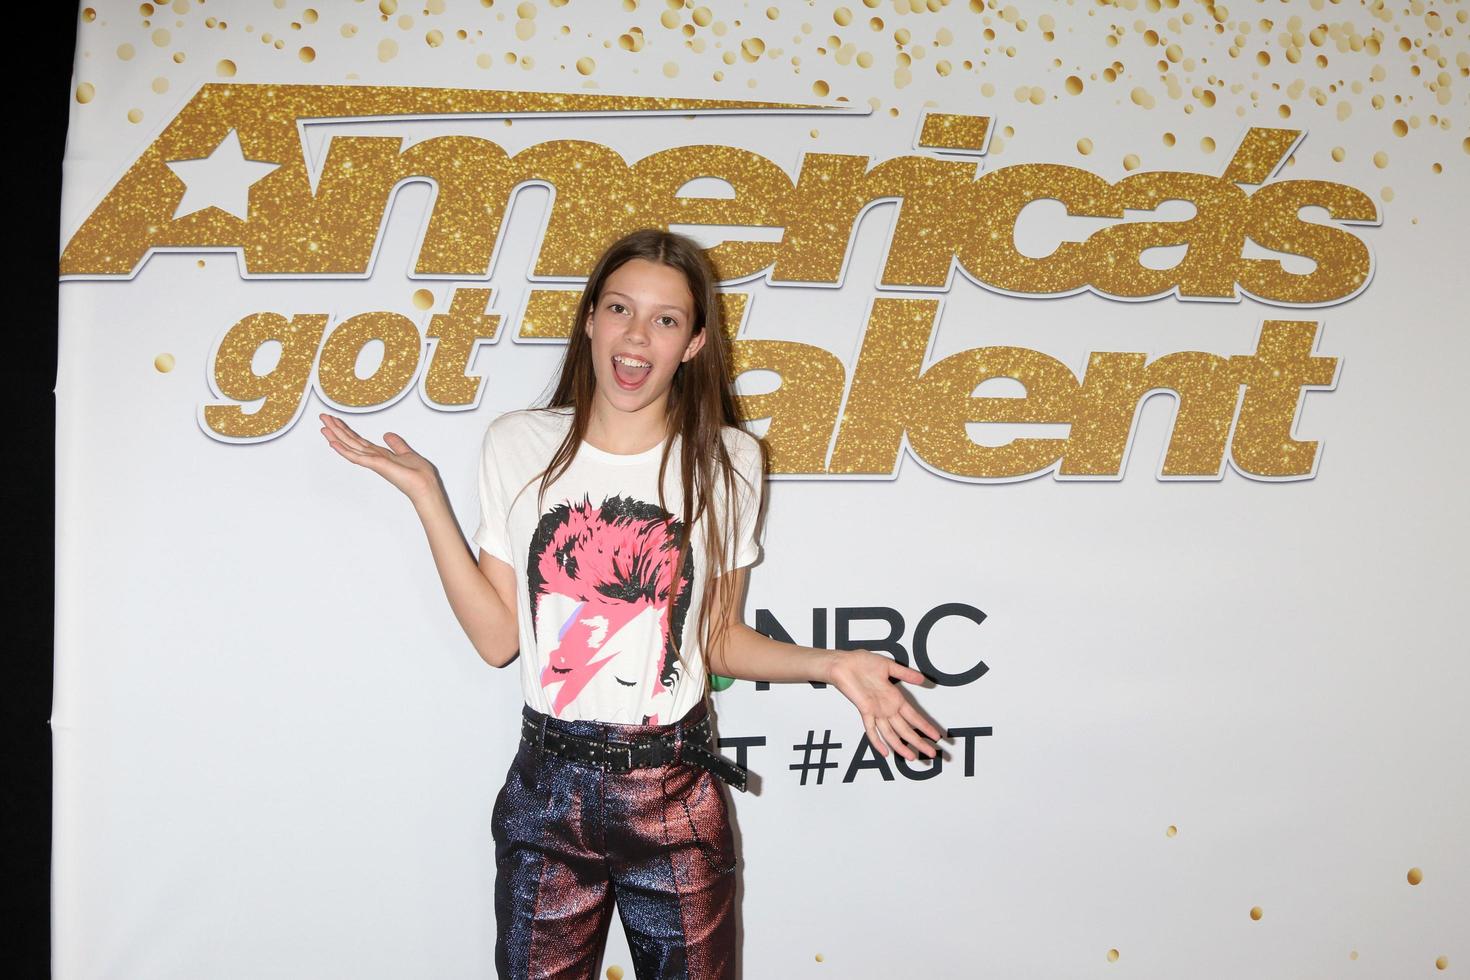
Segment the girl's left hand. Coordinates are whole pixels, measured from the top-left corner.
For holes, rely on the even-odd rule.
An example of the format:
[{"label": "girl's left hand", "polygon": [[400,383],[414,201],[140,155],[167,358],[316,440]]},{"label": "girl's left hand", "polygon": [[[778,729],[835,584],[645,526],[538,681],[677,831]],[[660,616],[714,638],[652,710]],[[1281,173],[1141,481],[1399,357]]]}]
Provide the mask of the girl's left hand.
[{"label": "girl's left hand", "polygon": [[891,683],[890,678],[921,685],[926,679],[923,674],[886,656],[859,649],[839,652],[833,662],[829,681],[854,704],[862,718],[870,741],[878,752],[886,758],[889,754],[888,745],[909,761],[917,761],[914,745],[929,758],[937,757],[937,747],[921,738],[917,729],[934,741],[941,739],[942,731],[921,714],[897,685]]}]

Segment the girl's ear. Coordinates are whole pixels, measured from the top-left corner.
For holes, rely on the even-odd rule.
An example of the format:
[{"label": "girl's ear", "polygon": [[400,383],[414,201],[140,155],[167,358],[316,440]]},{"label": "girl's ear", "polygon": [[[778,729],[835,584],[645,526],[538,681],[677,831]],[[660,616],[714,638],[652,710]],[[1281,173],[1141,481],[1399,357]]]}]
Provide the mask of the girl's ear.
[{"label": "girl's ear", "polygon": [[706,339],[706,331],[702,330],[693,336],[686,348],[685,355],[681,360],[685,362],[689,361],[702,347]]}]

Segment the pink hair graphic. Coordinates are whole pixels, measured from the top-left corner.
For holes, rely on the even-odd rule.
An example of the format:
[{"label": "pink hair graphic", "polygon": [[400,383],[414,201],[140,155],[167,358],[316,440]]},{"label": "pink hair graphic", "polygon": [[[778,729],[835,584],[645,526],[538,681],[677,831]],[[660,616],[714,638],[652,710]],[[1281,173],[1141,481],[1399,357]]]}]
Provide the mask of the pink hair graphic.
[{"label": "pink hair graphic", "polygon": [[[625,626],[652,608],[657,613],[659,655],[651,687],[671,686],[678,675],[670,656],[670,619],[667,613],[680,524],[658,506],[619,496],[609,498],[596,508],[586,495],[580,504],[561,503],[542,517],[532,541],[528,575],[532,612],[535,618],[545,595],[559,595],[576,602],[575,608],[557,630],[558,645],[550,651],[540,679],[543,687],[560,684],[551,705],[558,716],[614,657],[619,646],[611,642]],[[680,628],[687,603],[686,587],[692,576],[692,554],[688,556],[675,607],[674,629]]]}]

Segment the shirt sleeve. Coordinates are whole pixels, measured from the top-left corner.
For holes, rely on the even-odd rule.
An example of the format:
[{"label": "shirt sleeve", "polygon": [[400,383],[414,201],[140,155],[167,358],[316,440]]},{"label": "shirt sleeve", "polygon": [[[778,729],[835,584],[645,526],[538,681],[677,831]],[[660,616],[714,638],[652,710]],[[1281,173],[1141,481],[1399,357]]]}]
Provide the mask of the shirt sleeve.
[{"label": "shirt sleeve", "polygon": [[513,565],[509,544],[508,527],[508,514],[504,499],[501,476],[490,426],[487,426],[482,442],[478,474],[480,523],[471,538],[487,554]]},{"label": "shirt sleeve", "polygon": [[734,544],[728,572],[754,563],[760,554],[760,530],[758,526],[764,481],[761,448],[752,435],[742,432],[738,441],[739,451],[732,454],[736,472],[734,481],[737,505],[734,511],[737,519],[730,533]]}]

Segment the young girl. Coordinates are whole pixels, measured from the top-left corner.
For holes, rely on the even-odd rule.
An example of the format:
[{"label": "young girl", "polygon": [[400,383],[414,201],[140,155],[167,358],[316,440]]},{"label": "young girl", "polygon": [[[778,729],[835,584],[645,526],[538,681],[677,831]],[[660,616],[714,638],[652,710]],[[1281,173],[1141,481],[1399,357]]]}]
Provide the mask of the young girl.
[{"label": "young girl", "polygon": [[497,969],[501,977],[595,977],[616,904],[639,979],[735,977],[735,852],[725,792],[715,777],[744,790],[746,772],[714,749],[707,711],[708,674],[779,682],[822,681],[836,688],[855,705],[876,752],[935,757],[941,733],[891,680],[923,683],[921,673],[867,650],[825,651],[773,641],[743,624],[740,613],[747,566],[755,560],[764,460],[763,445],[741,427],[713,274],[699,245],[683,235],[647,228],[616,241],[595,264],[582,294],[555,391],[547,406],[499,414],[484,432],[479,472],[478,562],[471,557],[434,466],[391,431],[385,448],[364,440],[336,416],[320,415],[329,445],[343,456],[380,474],[410,498],[423,524],[452,609],[479,655],[494,667],[521,663],[522,740],[491,814],[496,860]]}]

